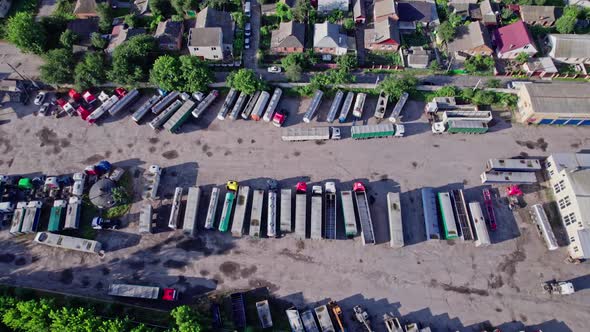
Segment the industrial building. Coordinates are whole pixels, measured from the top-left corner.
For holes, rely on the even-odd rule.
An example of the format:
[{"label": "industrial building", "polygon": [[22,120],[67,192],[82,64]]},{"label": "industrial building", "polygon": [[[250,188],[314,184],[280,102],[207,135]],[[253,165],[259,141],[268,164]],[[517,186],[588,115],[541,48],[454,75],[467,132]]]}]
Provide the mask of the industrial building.
[{"label": "industrial building", "polygon": [[531,124],[552,125],[590,126],[590,85],[586,84],[562,84],[556,83],[548,84],[537,83],[533,84],[523,84],[518,91],[519,102],[518,103],[518,113],[517,117],[520,122]]},{"label": "industrial building", "polygon": [[590,258],[590,154],[572,153],[558,153],[548,157],[545,163],[547,174],[561,218],[563,224],[566,230],[569,240],[568,250],[571,257],[578,259],[586,259]]}]

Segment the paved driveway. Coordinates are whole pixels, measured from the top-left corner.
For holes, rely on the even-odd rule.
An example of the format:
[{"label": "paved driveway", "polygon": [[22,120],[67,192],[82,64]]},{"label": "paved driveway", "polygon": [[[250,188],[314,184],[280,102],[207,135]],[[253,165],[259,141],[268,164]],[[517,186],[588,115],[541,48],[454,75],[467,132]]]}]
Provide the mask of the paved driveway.
[{"label": "paved driveway", "polygon": [[243,55],[244,67],[254,69],[258,68],[257,67],[256,53],[259,47],[260,30],[261,14],[261,8],[257,1],[252,0],[251,12],[251,16],[250,20],[252,33],[250,37],[250,49],[244,49]]},{"label": "paved driveway", "polygon": [[41,0],[40,2],[38,16],[37,14],[37,18],[50,16],[56,8],[57,6],[57,0]]}]

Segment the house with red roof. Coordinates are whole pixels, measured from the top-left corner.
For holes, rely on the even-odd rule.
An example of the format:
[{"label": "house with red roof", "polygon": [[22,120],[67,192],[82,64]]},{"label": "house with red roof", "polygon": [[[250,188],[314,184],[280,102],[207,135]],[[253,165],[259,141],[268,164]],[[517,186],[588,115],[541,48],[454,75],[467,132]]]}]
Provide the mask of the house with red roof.
[{"label": "house with red roof", "polygon": [[493,35],[492,40],[496,48],[496,51],[498,58],[505,59],[514,59],[521,53],[526,53],[533,57],[538,51],[536,47],[531,34],[526,25],[523,21],[518,21],[514,23],[497,29]]}]

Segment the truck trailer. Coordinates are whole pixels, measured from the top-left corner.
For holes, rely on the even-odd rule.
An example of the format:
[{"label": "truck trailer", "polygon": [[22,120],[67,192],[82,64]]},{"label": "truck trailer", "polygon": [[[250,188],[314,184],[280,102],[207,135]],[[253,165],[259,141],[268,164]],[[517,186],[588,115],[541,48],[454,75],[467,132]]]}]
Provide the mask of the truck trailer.
[{"label": "truck trailer", "polygon": [[300,239],[305,239],[306,235],[306,223],[307,201],[307,193],[306,195],[307,188],[307,184],[304,182],[299,182],[296,187],[295,200],[295,236]]},{"label": "truck trailer", "polygon": [[253,199],[252,204],[250,224],[249,235],[252,237],[260,237],[260,232],[262,220],[262,216],[264,199],[264,189],[257,189],[253,191]]},{"label": "truck trailer", "polygon": [[389,118],[389,122],[396,123],[400,122],[399,118],[404,107],[408,99],[409,95],[407,92],[404,92],[401,97],[396,104]]},{"label": "truck trailer", "polygon": [[212,90],[197,106],[192,112],[193,117],[197,118],[198,120],[202,114],[214,101],[218,96],[220,91],[216,90]]},{"label": "truck trailer", "polygon": [[12,217],[10,230],[10,234],[15,235],[19,235],[23,234],[22,231],[22,226],[25,214],[26,206],[27,206],[27,202],[18,202],[15,209]]},{"label": "truck trailer", "polygon": [[149,124],[150,127],[154,130],[156,130],[160,128],[177,110],[181,108],[181,106],[185,103],[181,100],[176,100],[169,106],[152,120]]},{"label": "truck trailer", "polygon": [[189,187],[188,192],[187,200],[185,210],[183,225],[183,232],[187,235],[193,237],[196,235],[197,228],[197,224],[198,210],[201,194],[201,189],[198,187]]},{"label": "truck trailer", "polygon": [[339,118],[338,119],[339,123],[343,123],[345,122],[352,107],[355,95],[354,92],[348,92],[345,99],[341,109]]},{"label": "truck trailer", "polygon": [[218,187],[213,187],[208,207],[207,214],[204,227],[206,229],[213,229],[214,227],[214,222],[216,214],[220,191]]},{"label": "truck trailer", "polygon": [[347,238],[351,238],[355,237],[358,233],[357,225],[357,221],[354,209],[353,196],[352,191],[341,191],[341,198],[343,218],[344,224],[345,234]]},{"label": "truck trailer", "polygon": [[[396,125],[389,123],[381,123],[383,124],[371,125],[355,125],[351,127],[351,137],[354,139],[363,139],[378,138],[396,136]],[[404,133],[399,133],[402,135]]]},{"label": "truck trailer", "polygon": [[301,313],[301,318],[306,332],[320,332],[320,330],[317,325],[316,322],[313,311],[312,310],[308,310]]},{"label": "truck trailer", "polygon": [[230,111],[231,108],[239,94],[239,92],[233,88],[231,88],[228,94],[225,99],[223,104],[219,112],[218,111],[217,119],[220,120],[224,120],[227,115]]},{"label": "truck trailer", "polygon": [[50,213],[50,217],[48,225],[48,232],[56,232],[62,229],[65,218],[67,208],[67,202],[64,200],[55,200],[52,208]]},{"label": "truck trailer", "polygon": [[366,190],[364,186],[361,182],[355,182],[353,186],[353,190],[356,201],[358,214],[361,227],[361,232],[363,245],[370,245],[375,244],[375,239],[372,221],[369,207],[369,203],[366,194]]},{"label": "truck trailer", "polygon": [[29,201],[26,208],[21,229],[21,233],[32,233],[36,232],[39,222],[41,211],[42,205],[42,201]]},{"label": "truck trailer", "polygon": [[246,106],[241,114],[241,116],[244,120],[248,120],[249,119],[253,109],[256,104],[258,99],[259,99],[261,92],[262,91],[256,91],[252,97],[250,99],[246,105]]},{"label": "truck trailer", "polygon": [[269,93],[265,91],[262,91],[251,113],[250,117],[252,120],[259,121],[262,117],[264,114],[265,108],[268,101],[270,97]]},{"label": "truck trailer", "polygon": [[232,120],[236,120],[249,99],[250,96],[244,93],[241,93],[238,98],[231,111],[229,117]]},{"label": "truck trailer", "polygon": [[151,286],[144,286],[138,285],[124,284],[112,283],[109,288],[108,295],[112,296],[125,297],[158,300],[173,301],[177,300],[178,294],[178,290],[171,288],[163,288]]},{"label": "truck trailer", "polygon": [[306,111],[302,120],[306,123],[310,123],[317,111],[321,102],[323,96],[323,92],[320,90],[316,90],[313,97],[311,102]]},{"label": "truck trailer", "polygon": [[310,238],[316,240],[322,239],[322,216],[323,212],[322,205],[323,198],[322,187],[318,185],[312,187],[311,204],[311,209]]},{"label": "truck trailer", "polygon": [[274,91],[269,103],[264,114],[263,119],[264,122],[270,122],[274,115],[277,106],[278,106],[282,93],[282,89],[281,89],[277,87]]},{"label": "truck trailer", "polygon": [[223,207],[222,212],[220,219],[219,226],[219,231],[224,232],[228,231],[232,213],[232,211],[235,199],[239,186],[236,181],[228,181],[226,185],[227,193],[226,193]]},{"label": "truck trailer", "polygon": [[158,102],[151,108],[152,113],[156,115],[160,113],[164,110],[178,98],[180,94],[176,91],[172,91],[166,95]]},{"label": "truck trailer", "polygon": [[249,186],[240,186],[238,190],[237,196],[237,200],[232,223],[231,231],[232,237],[242,237],[244,230],[245,216],[248,205],[250,188]]},{"label": "truck trailer", "polygon": [[385,94],[385,92],[381,91],[379,95],[375,111],[374,116],[377,119],[383,119],[385,116],[386,111],[389,99],[389,95]]},{"label": "truck trailer", "polygon": [[310,128],[287,128],[283,130],[281,138],[284,141],[298,141],[319,140],[340,139],[340,128],[334,127],[314,127]]},{"label": "truck trailer", "polygon": [[335,329],[332,323],[329,312],[326,305],[315,307],[314,311],[318,320],[318,322],[322,331],[323,332],[335,332]]},{"label": "truck trailer", "polygon": [[100,106],[91,113],[86,119],[87,122],[91,124],[95,123],[100,117],[101,117],[112,107],[119,101],[119,97],[117,95],[113,95]]},{"label": "truck trailer", "polygon": [[521,172],[533,172],[542,170],[541,163],[539,159],[489,159],[486,163],[485,167],[486,171],[500,171],[504,172],[508,171]]},{"label": "truck trailer", "polygon": [[305,332],[305,329],[300,315],[298,310],[294,307],[292,307],[288,309],[287,308],[286,312],[292,332]]},{"label": "truck trailer", "polygon": [[504,184],[529,184],[536,183],[537,179],[535,173],[531,172],[503,172],[491,171],[489,172],[485,172],[480,175],[480,178],[483,184],[501,183]]},{"label": "truck trailer", "polygon": [[109,111],[110,115],[114,115],[116,114],[125,108],[129,106],[134,102],[140,97],[140,93],[137,89],[133,89],[133,90],[124,95],[113,107],[109,109]]},{"label": "truck trailer", "polygon": [[432,188],[421,188],[421,194],[422,202],[426,236],[426,240],[436,239],[436,240],[440,239],[440,232],[438,215],[438,211],[435,193]]},{"label": "truck trailer", "polygon": [[337,217],[337,205],[336,186],[334,182],[326,182],[325,187],[325,216],[324,235],[326,239],[336,239],[337,231],[337,223],[336,225]]},{"label": "truck trailer", "polygon": [[134,112],[132,116],[133,121],[137,123],[150,111],[153,106],[161,100],[162,96],[158,94],[156,94],[151,97]]},{"label": "truck trailer", "polygon": [[269,187],[267,201],[267,237],[272,238],[277,237],[277,188],[278,184],[277,184],[276,180],[269,180]]},{"label": "truck trailer", "polygon": [[176,187],[175,190],[172,202],[171,210],[168,223],[168,227],[174,230],[177,229],[178,225],[178,221],[180,212],[181,204],[183,193],[183,188],[181,187]]},{"label": "truck trailer", "polygon": [[196,106],[195,102],[191,100],[187,100],[163,125],[163,128],[171,133],[177,133],[182,125],[190,118],[192,110]]},{"label": "truck trailer", "polygon": [[274,325],[273,324],[270,309],[268,300],[264,300],[262,301],[256,302],[256,307],[261,326],[263,329],[270,328]]},{"label": "truck trailer", "polygon": [[327,118],[327,122],[332,123],[335,119],[340,108],[344,94],[341,90],[338,90],[333,100],[329,110]]},{"label": "truck trailer", "polygon": [[148,203],[148,204],[144,205],[140,212],[139,221],[139,230],[138,230],[140,234],[148,234],[152,232],[152,228],[153,224],[152,219],[153,210],[152,205]]},{"label": "truck trailer", "polygon": [[292,224],[291,220],[292,212],[292,193],[291,189],[281,189],[280,198],[281,203],[280,210],[280,229],[281,233],[292,232]]},{"label": "truck trailer", "polygon": [[142,199],[148,199],[152,200],[158,198],[157,194],[160,182],[161,175],[163,170],[157,165],[150,165],[150,166],[145,174],[144,178],[145,182],[144,189],[142,195]]},{"label": "truck trailer", "polygon": [[404,239],[402,218],[400,197],[400,193],[388,192],[387,197],[388,213],[390,233],[390,247],[395,248],[400,248],[404,246]]}]

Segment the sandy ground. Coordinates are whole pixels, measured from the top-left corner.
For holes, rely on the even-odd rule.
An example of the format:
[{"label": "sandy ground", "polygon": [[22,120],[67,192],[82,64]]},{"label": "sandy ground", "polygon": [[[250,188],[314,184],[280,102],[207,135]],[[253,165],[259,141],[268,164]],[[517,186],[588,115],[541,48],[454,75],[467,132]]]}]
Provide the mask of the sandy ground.
[{"label": "sandy ground", "polygon": [[[437,188],[465,188],[468,200],[481,200],[480,174],[488,157],[546,156],[553,152],[578,151],[588,147],[588,130],[583,128],[522,127],[498,118],[491,132],[481,136],[455,135],[434,136],[421,114],[422,104],[411,101],[405,115],[407,137],[361,141],[352,141],[345,127],[342,141],[291,143],[281,142],[279,129],[265,122],[213,120],[222,101],[218,101],[201,122],[184,125],[182,134],[156,133],[146,124],[136,125],[127,113],[102,120],[98,126],[89,127],[78,118],[42,118],[34,116],[32,107],[2,110],[0,116],[0,171],[9,174],[55,174],[72,173],[103,158],[129,168],[139,183],[142,170],[155,163],[167,168],[160,194],[164,198],[156,204],[160,227],[155,235],[137,236],[138,209],[144,202],[134,204],[128,226],[118,231],[103,231],[97,238],[105,244],[107,253],[104,259],[83,254],[61,251],[31,244],[31,236],[12,238],[6,229],[0,232],[0,282],[105,298],[105,288],[114,280],[178,287],[185,292],[185,300],[209,290],[225,291],[240,288],[266,287],[278,297],[291,301],[301,308],[323,303],[328,299],[338,300],[349,316],[353,306],[359,304],[368,308],[377,331],[385,330],[381,318],[385,311],[404,316],[404,320],[421,322],[438,331],[480,331],[482,324],[500,326],[502,331],[533,330],[541,328],[545,331],[585,331],[590,309],[588,266],[565,264],[566,248],[549,253],[530,222],[521,218],[527,214],[525,209],[514,216],[498,198],[495,204],[500,229],[492,235],[493,245],[482,249],[460,241],[425,241],[419,189],[425,186]],[[268,177],[279,179],[281,187],[292,187],[301,179],[314,183],[334,179],[340,189],[349,189],[354,180],[362,179],[368,186],[378,246],[363,247],[359,239],[326,241],[297,241],[290,235],[275,239],[233,239],[227,234],[201,231],[196,239],[185,239],[180,232],[164,229],[170,198],[175,186],[203,185],[207,201],[211,185],[221,185],[230,178],[260,188]],[[384,195],[389,191],[401,191],[406,248],[389,249]],[[543,295],[539,283],[554,277],[563,280],[575,280],[580,291],[568,297]],[[301,119],[309,101],[287,98],[280,105],[292,112],[286,126],[302,126]],[[323,125],[330,102],[323,101],[318,120]],[[376,100],[371,100],[365,109],[373,109]],[[206,204],[201,203],[201,214],[205,214]]]}]

